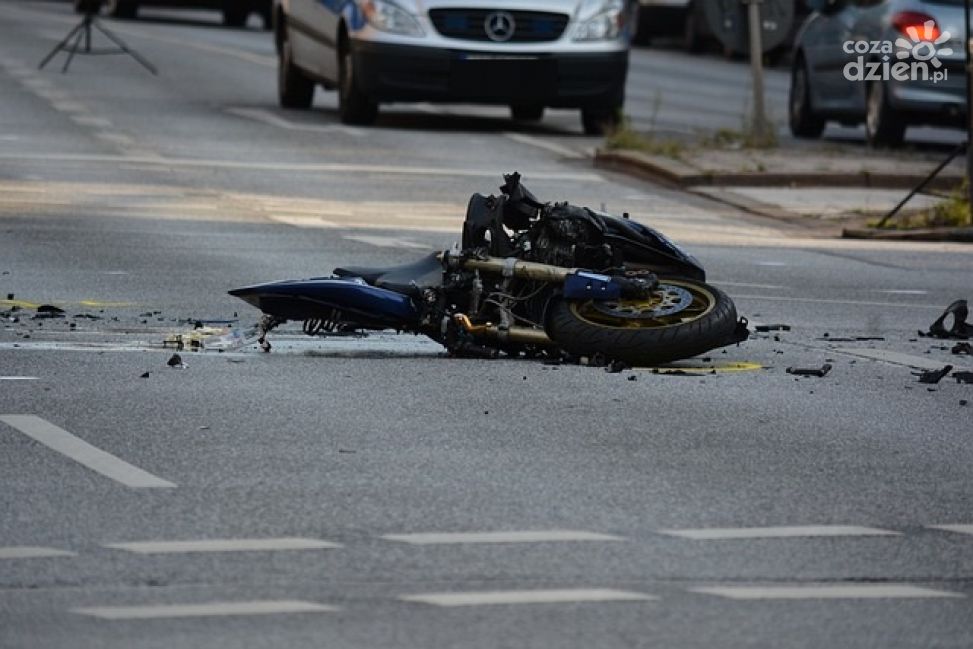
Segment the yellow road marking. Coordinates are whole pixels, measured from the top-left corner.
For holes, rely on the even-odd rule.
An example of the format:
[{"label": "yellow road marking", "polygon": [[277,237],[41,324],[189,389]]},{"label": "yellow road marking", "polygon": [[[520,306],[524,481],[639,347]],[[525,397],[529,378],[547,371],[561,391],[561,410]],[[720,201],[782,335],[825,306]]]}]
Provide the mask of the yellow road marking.
[{"label": "yellow road marking", "polygon": [[[101,308],[108,307],[127,307],[138,306],[133,302],[110,302],[91,300],[83,300],[76,302],[57,300],[48,303],[55,305],[77,305],[89,307],[97,307]],[[16,307],[26,309],[36,310],[43,303],[37,303],[21,300],[0,300],[0,306],[11,307]]]},{"label": "yellow road marking", "polygon": [[0,306],[13,307],[28,309],[35,309],[41,304],[37,304],[25,301],[19,300],[0,300]]},{"label": "yellow road marking", "polygon": [[714,372],[719,373],[744,372],[760,370],[764,367],[761,363],[743,361],[715,364],[706,366],[694,365],[676,365],[653,367],[638,367],[632,369],[663,374],[670,374],[679,372],[683,372],[687,374],[702,375],[709,374]]}]

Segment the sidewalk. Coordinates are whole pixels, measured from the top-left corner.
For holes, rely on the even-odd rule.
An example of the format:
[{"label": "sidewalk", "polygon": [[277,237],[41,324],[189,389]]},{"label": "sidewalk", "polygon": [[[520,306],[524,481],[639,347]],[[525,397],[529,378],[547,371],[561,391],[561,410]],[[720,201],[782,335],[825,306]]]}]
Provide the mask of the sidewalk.
[{"label": "sidewalk", "polygon": [[[755,214],[791,221],[812,219],[833,225],[837,231],[844,225],[845,236],[969,241],[973,241],[973,227],[899,231],[872,231],[865,223],[887,213],[947,157],[949,151],[875,151],[860,144],[824,142],[788,144],[776,148],[758,149],[702,143],[655,143],[650,139],[645,150],[603,148],[596,153],[594,166],[614,170],[685,189]],[[965,159],[959,156],[926,186],[925,193],[912,198],[902,210],[906,214],[927,210],[941,201],[944,195],[960,185],[965,175]]]}]

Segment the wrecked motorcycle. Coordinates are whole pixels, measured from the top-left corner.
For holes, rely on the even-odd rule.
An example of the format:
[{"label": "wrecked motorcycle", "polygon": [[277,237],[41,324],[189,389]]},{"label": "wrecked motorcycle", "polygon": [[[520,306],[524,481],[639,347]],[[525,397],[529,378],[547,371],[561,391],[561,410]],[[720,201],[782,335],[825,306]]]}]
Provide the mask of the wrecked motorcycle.
[{"label": "wrecked motorcycle", "polygon": [[646,366],[688,357],[743,340],[747,337],[746,320],[738,321],[734,304],[722,291],[705,283],[705,272],[698,261],[660,233],[637,222],[571,204],[542,202],[521,184],[519,173],[505,175],[500,196],[474,194],[469,201],[460,248],[431,254],[413,263],[389,268],[344,267],[333,270],[333,276],[265,283],[229,291],[262,311],[259,343],[269,352],[268,332],[285,321],[302,321],[305,334],[390,329],[424,334],[443,344],[452,355],[490,357],[502,354],[553,357],[565,354]]}]

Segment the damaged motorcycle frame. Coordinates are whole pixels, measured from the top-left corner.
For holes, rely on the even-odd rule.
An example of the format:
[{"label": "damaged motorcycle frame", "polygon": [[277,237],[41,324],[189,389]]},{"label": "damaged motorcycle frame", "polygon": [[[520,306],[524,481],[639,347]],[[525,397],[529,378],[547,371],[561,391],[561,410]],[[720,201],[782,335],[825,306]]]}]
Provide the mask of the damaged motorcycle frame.
[{"label": "damaged motorcycle frame", "polygon": [[565,203],[542,203],[521,184],[517,173],[506,175],[500,196],[473,194],[468,206],[460,248],[432,254],[412,264],[390,268],[345,267],[334,269],[334,277],[271,283],[230,291],[265,312],[260,341],[267,350],[266,333],[285,320],[304,320],[304,333],[393,329],[428,335],[457,356],[494,357],[500,353],[530,356],[594,356],[636,364],[660,363],[691,356],[747,338],[745,321],[738,322],[733,304],[721,290],[706,284],[701,264],[657,231],[633,221]]}]

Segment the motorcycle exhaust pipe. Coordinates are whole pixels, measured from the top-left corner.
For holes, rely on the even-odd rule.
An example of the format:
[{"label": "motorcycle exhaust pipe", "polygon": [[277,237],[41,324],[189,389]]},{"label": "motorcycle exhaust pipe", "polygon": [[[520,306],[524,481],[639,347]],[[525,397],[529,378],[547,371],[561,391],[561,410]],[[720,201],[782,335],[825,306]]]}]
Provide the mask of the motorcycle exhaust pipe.
[{"label": "motorcycle exhaust pipe", "polygon": [[578,271],[578,268],[565,268],[536,262],[524,261],[513,258],[504,258],[488,257],[484,259],[465,259],[458,262],[462,268],[470,270],[478,270],[483,272],[499,274],[506,277],[517,277],[540,281],[563,283],[566,277]]},{"label": "motorcycle exhaust pipe", "polygon": [[491,323],[475,326],[465,314],[455,314],[453,320],[467,332],[475,336],[481,336],[506,342],[513,342],[546,346],[553,346],[553,342],[544,331],[527,327],[512,326],[505,329]]}]

